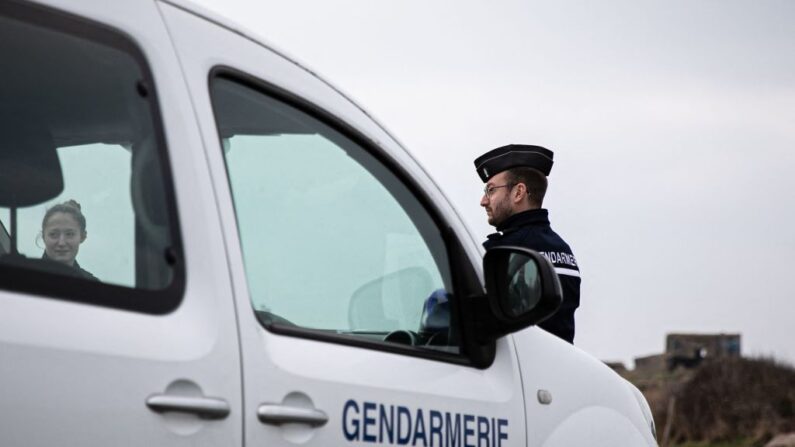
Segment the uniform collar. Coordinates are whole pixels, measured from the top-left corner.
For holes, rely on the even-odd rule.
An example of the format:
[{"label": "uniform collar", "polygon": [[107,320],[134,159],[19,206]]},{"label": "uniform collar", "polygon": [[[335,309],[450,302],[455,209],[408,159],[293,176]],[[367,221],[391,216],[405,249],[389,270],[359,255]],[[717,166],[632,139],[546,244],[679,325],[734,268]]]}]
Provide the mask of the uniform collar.
[{"label": "uniform collar", "polygon": [[540,209],[536,209],[524,211],[513,215],[509,217],[495,228],[500,232],[504,232],[527,225],[542,224],[549,225],[548,210],[542,208]]}]

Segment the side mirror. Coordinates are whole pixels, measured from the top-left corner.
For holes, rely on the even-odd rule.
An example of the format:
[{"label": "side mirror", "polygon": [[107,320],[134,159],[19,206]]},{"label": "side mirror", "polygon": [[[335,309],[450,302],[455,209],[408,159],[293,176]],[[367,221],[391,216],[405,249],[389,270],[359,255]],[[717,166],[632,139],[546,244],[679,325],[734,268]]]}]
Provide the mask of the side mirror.
[{"label": "side mirror", "polygon": [[494,340],[505,335],[539,323],[554,314],[562,303],[562,289],[553,265],[544,257],[535,251],[515,246],[491,248],[483,257],[487,305],[481,307],[485,314],[481,316],[477,331],[478,338],[482,341]]}]

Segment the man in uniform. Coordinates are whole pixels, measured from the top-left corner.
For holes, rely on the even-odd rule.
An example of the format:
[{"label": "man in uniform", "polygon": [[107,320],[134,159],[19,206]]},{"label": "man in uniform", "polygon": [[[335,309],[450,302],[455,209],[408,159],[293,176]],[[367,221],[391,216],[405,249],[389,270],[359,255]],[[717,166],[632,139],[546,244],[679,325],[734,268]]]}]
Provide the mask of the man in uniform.
[{"label": "man in uniform", "polygon": [[543,329],[573,344],[575,330],[574,313],[579,305],[580,278],[578,265],[570,247],[560,236],[551,229],[547,210],[541,207],[547,187],[547,179],[553,163],[553,152],[540,146],[511,144],[489,151],[476,159],[474,163],[478,174],[485,184],[484,193],[480,203],[486,210],[489,224],[496,227],[497,233],[491,234],[483,244],[487,250],[499,246],[513,245],[535,250],[550,260],[555,267],[563,290],[563,303],[557,312],[539,325]]}]

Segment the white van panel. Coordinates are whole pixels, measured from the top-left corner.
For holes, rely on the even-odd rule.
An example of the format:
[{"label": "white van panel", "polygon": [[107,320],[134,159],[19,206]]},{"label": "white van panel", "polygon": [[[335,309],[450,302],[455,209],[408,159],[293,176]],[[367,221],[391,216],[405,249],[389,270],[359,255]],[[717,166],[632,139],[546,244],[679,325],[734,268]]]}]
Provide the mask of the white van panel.
[{"label": "white van panel", "polygon": [[[536,327],[531,327],[511,335],[514,341],[522,372],[527,402],[526,412],[528,431],[528,445],[573,445],[596,445],[631,446],[644,444],[655,445],[650,424],[646,422],[629,385],[607,366],[579,349]],[[541,389],[552,397],[550,404],[544,404],[536,397]],[[594,443],[604,437],[611,440],[620,439],[615,443]],[[625,439],[615,434],[633,434]],[[590,438],[587,434],[593,434],[595,438]]]},{"label": "white van panel", "polygon": [[[340,118],[373,141],[417,180],[444,210],[451,211],[417,164],[360,110],[319,79],[256,42],[222,28],[209,28],[206,18],[164,3],[161,9],[177,49],[196,107],[223,214],[229,261],[234,281],[244,365],[246,443],[279,445],[290,441],[320,446],[345,444],[345,427],[353,431],[355,417],[364,418],[361,406],[368,403],[385,408],[402,408],[414,415],[436,413],[462,418],[468,415],[503,421],[506,425],[501,447],[525,445],[525,431],[523,425],[523,395],[515,356],[507,339],[497,341],[497,361],[489,368],[482,370],[469,366],[351,346],[274,334],[265,330],[253,314],[231,197],[208,90],[208,78],[215,67],[224,66],[286,90]],[[262,424],[257,418],[257,410],[263,404],[321,410],[329,416],[328,423],[318,427]],[[353,254],[339,253],[341,257]]]},{"label": "white van panel", "polygon": [[[231,290],[217,214],[205,162],[195,154],[201,151],[201,142],[173,48],[154,1],[115,2],[89,1],[41,1],[48,6],[107,25],[128,36],[141,48],[155,80],[174,177],[186,262],[186,287],[182,302],[174,312],[164,315],[150,315],[9,292],[0,292],[0,446],[213,445],[242,445],[242,390],[236,326]],[[145,405],[148,397],[169,392],[217,397],[233,408],[229,416],[221,420],[202,420],[198,416],[155,413]]]}]

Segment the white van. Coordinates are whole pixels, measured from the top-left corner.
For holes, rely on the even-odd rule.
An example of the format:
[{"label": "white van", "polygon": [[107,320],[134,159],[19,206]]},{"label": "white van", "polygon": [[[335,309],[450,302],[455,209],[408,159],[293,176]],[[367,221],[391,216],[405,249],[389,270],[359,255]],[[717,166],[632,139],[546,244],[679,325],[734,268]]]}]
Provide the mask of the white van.
[{"label": "white van", "polygon": [[0,4],[0,288],[0,446],[342,446],[381,445],[434,447],[589,446],[655,445],[653,420],[642,394],[600,362],[532,325],[554,312],[560,300],[559,284],[550,264],[534,252],[517,248],[490,251],[485,258],[451,206],[429,177],[384,128],[328,83],[240,29],[183,1],[3,0]]}]

